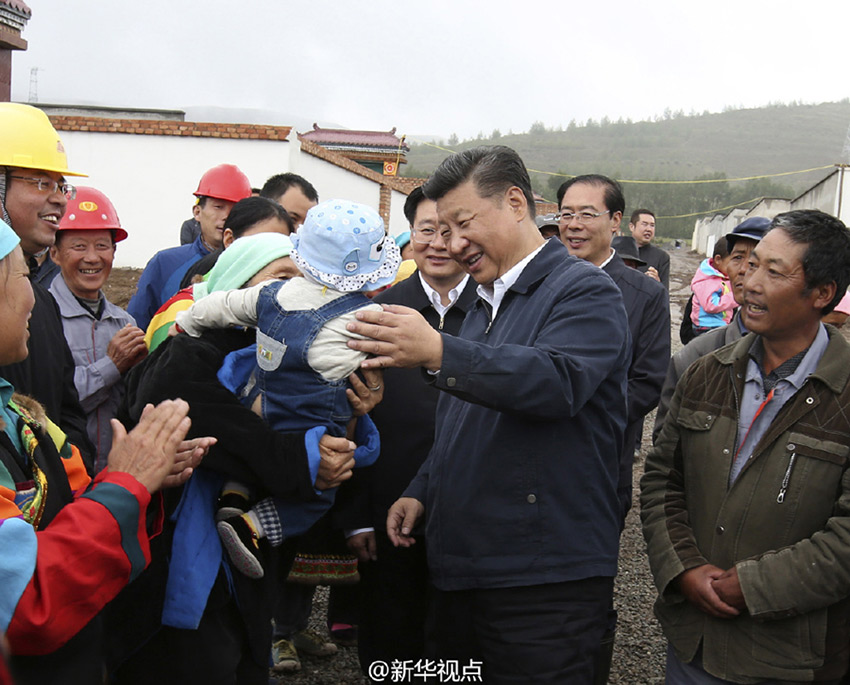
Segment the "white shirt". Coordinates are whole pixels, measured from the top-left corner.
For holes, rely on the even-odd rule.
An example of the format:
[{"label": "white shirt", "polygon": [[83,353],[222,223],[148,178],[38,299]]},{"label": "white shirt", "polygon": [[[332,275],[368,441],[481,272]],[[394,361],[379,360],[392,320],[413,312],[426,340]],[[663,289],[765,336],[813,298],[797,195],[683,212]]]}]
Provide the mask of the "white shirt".
[{"label": "white shirt", "polygon": [[433,288],[428,284],[422,275],[421,272],[417,271],[422,286],[431,304],[440,316],[442,318],[445,314],[457,301],[461,293],[465,287],[469,278],[468,274],[464,275],[463,279],[452,289],[448,292],[449,305],[443,305],[441,295]]},{"label": "white shirt", "polygon": [[604,268],[614,257],[616,253],[615,249],[611,247],[611,253],[609,257],[601,264],[600,263],[599,268]]},{"label": "white shirt", "polygon": [[500,277],[494,280],[491,285],[479,285],[477,289],[478,295],[488,303],[492,307],[491,322],[495,319],[501,303],[506,293],[512,285],[516,282],[527,265],[545,246],[545,241],[541,246],[536,249],[519,262]]}]

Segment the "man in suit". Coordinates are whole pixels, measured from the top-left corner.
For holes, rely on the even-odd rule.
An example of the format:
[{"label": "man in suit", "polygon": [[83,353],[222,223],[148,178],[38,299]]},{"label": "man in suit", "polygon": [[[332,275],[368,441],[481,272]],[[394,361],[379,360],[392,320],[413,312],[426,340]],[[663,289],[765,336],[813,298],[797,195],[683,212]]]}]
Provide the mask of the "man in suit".
[{"label": "man in suit", "polygon": [[[612,278],[622,294],[632,341],[632,354],[628,371],[628,411],[626,428],[619,461],[620,466],[617,488],[621,517],[621,531],[632,500],[632,471],[634,460],[634,446],[642,429],[644,416],[657,405],[670,356],[670,318],[667,292],[660,283],[628,266],[612,247],[612,239],[619,229],[625,207],[625,201],[620,185],[609,177],[593,174],[580,176],[564,182],[557,191],[560,237],[570,253],[600,267]],[[612,607],[607,631],[603,639],[595,683],[605,683],[612,655],[617,614]]]},{"label": "man in suit", "polygon": [[639,256],[646,263],[640,270],[660,282],[669,292],[669,279],[670,259],[669,254],[651,243],[655,235],[656,221],[654,213],[650,210],[642,208],[634,211],[631,216],[629,224],[629,229],[638,246]]},{"label": "man in suit", "polygon": [[560,235],[570,254],[586,260],[603,269],[615,282],[622,294],[627,313],[632,341],[632,355],[628,375],[628,419],[623,450],[621,456],[618,489],[622,510],[623,520],[631,504],[633,448],[645,415],[657,405],[670,357],[670,322],[668,296],[664,288],[656,281],[625,264],[623,260],[612,248],[612,240],[619,228],[626,203],[620,185],[609,177],[593,174],[576,177],[565,182],[558,190]]}]

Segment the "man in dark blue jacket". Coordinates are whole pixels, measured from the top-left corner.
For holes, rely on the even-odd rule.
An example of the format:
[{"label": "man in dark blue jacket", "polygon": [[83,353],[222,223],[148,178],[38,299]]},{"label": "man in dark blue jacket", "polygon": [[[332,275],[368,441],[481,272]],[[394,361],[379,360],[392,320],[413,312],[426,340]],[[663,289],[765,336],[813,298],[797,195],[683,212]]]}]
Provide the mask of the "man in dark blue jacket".
[{"label": "man in dark blue jacket", "polygon": [[[631,506],[634,445],[639,444],[645,415],[657,406],[670,357],[670,318],[667,291],[659,282],[626,265],[620,255],[612,249],[613,237],[619,229],[625,207],[625,199],[619,183],[605,176],[594,174],[575,177],[563,183],[557,191],[560,235],[570,254],[584,259],[604,270],[614,281],[621,292],[627,313],[632,341],[632,351],[628,375],[628,423],[621,457],[619,490],[623,521]],[[635,251],[634,239],[629,238]]]},{"label": "man in dark blue jacket", "polygon": [[[390,664],[394,660],[415,662],[423,657],[426,603],[429,581],[424,537],[418,536],[417,545],[408,548],[392,546],[385,532],[387,510],[402,494],[429,454],[434,438],[436,407],[441,392],[423,381],[419,369],[393,368],[384,371],[384,398],[370,413],[381,435],[381,455],[373,466],[358,470],[340,491],[336,505],[336,520],[348,533],[348,545],[359,557],[361,604],[358,645],[361,668],[367,673],[370,664],[380,660]],[[403,305],[419,311],[433,328],[451,335],[457,335],[467,313],[477,300],[475,283],[449,255],[439,230],[435,202],[424,197],[421,188],[415,188],[405,202],[405,213],[410,223],[416,273],[375,297],[374,302]]]},{"label": "man in dark blue jacket", "polygon": [[435,590],[430,610],[428,657],[483,663],[483,677],[490,683],[591,682],[609,607],[617,565],[619,515],[616,492],[618,463],[627,415],[626,398],[630,343],[626,314],[619,291],[605,272],[569,255],[559,240],[543,240],[534,222],[534,203],[529,178],[521,159],[508,147],[473,148],[446,159],[423,188],[426,196],[437,201],[441,234],[451,254],[477,282],[480,299],[468,314],[457,338],[439,333],[417,311],[396,305],[361,316],[352,329],[375,339],[348,343],[376,355],[363,366],[423,366],[434,386],[444,392],[438,404],[434,447],[413,482],[389,511],[386,529],[394,545],[410,546],[414,527],[424,514],[429,567]]}]

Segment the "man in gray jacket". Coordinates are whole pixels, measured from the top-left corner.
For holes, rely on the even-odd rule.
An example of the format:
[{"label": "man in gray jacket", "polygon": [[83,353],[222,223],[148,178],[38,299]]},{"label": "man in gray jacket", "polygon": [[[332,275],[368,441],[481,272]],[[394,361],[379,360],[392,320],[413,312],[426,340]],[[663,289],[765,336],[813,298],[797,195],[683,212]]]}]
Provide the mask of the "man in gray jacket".
[{"label": "man in gray jacket", "polygon": [[642,485],[642,519],[651,568],[659,595],[654,609],[668,640],[667,683],[764,683],[808,681],[835,683],[847,672],[850,631],[850,478],[848,471],[850,420],[850,345],[833,329],[827,329],[820,320],[840,299],[850,281],[850,233],[840,220],[813,209],[779,214],[752,253],[743,283],[742,318],[749,335],[692,363],[679,382],[659,438],[648,457]]},{"label": "man in gray jacket", "polygon": [[[653,443],[657,439],[667,413],[677,382],[684,372],[694,361],[713,351],[740,339],[746,330],[740,316],[736,315],[728,325],[715,329],[695,338],[673,356],[669,363],[666,377],[662,388],[653,431]],[[728,244],[729,255],[727,266],[729,278],[732,285],[734,298],[739,306],[743,303],[743,277],[746,272],[750,254],[769,228],[770,220],[763,217],[751,217],[740,224],[730,233],[725,236]]]}]

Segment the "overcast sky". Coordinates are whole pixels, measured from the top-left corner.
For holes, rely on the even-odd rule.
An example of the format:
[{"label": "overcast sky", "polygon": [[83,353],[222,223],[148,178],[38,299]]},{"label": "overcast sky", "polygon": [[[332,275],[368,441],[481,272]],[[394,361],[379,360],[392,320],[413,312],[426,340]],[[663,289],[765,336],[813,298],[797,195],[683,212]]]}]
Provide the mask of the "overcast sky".
[{"label": "overcast sky", "polygon": [[480,131],[525,132],[537,119],[551,126],[600,117],[645,119],[666,110],[721,111],[725,105],[759,106],[772,101],[832,102],[850,95],[846,49],[850,7],[848,0],[813,1],[711,0],[512,1],[300,0],[144,0],[26,0],[34,13],[24,32],[29,51],[14,54],[12,98],[21,101],[29,100],[31,67],[39,67],[37,93],[39,102],[182,109],[194,106],[254,108],[283,112],[303,131],[305,122],[336,123],[347,128],[387,130],[395,125],[400,134],[472,137]]}]

